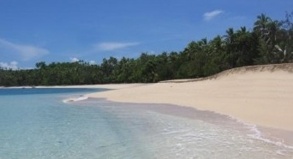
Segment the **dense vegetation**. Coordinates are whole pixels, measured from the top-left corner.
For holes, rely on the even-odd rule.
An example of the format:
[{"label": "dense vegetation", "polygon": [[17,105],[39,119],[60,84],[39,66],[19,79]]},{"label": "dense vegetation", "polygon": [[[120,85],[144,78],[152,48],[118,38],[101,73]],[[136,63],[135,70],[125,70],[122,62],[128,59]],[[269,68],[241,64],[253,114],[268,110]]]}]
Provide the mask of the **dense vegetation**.
[{"label": "dense vegetation", "polygon": [[94,65],[81,61],[72,63],[68,62],[47,64],[44,62],[37,63],[35,69],[27,70],[13,70],[5,68],[0,68],[0,85],[7,86],[36,85],[62,85],[85,84],[120,83],[145,82],[156,82],[161,80],[185,78],[191,78],[208,76],[224,70],[242,66],[262,64],[283,63],[293,62],[293,24],[292,19],[293,13],[286,15],[285,20],[273,20],[264,14],[258,15],[252,30],[243,27],[237,30],[229,28],[224,36],[217,36],[211,40],[205,39],[190,42],[183,51],[179,52],[162,53],[158,55],[154,55],[142,53],[138,59],[124,57],[119,60],[113,57],[106,59],[99,65]]}]

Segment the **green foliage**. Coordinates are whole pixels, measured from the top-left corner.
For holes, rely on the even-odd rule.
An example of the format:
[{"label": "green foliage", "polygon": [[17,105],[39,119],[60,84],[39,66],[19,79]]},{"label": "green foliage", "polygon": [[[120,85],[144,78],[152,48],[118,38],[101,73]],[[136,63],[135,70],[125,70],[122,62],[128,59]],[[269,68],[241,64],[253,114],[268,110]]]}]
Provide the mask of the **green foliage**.
[{"label": "green foliage", "polygon": [[27,70],[13,70],[5,68],[0,68],[0,85],[5,86],[42,85],[65,85],[88,84],[121,83],[127,83],[142,82],[146,83],[153,82],[157,82],[162,80],[186,78],[193,78],[209,76],[224,70],[236,67],[251,65],[291,62],[293,61],[293,21],[292,23],[293,12],[290,14],[286,14],[285,19],[280,21],[274,20],[264,14],[259,15],[254,23],[253,30],[249,31],[246,27],[241,27],[240,29],[228,28],[225,36],[217,36],[211,40],[205,39],[190,42],[182,52],[164,52],[158,55],[153,55],[146,53],[142,53],[137,59],[124,57],[120,59],[112,57],[103,60],[101,64],[97,65],[92,65],[83,61],[73,62],[54,63],[47,64],[44,62],[38,62],[35,69]]}]

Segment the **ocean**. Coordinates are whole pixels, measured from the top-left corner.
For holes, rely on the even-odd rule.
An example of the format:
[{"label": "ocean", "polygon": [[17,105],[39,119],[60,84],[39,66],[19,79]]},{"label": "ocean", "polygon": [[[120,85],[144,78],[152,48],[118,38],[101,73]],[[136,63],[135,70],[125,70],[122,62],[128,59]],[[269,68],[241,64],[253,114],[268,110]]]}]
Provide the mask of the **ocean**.
[{"label": "ocean", "polygon": [[[123,159],[244,159],[293,159],[293,146],[285,143],[282,139],[266,137],[256,126],[243,123],[226,116],[179,106],[159,104],[136,104],[111,102],[104,99],[84,99],[83,94],[106,90],[100,89],[38,88],[36,89],[0,89],[0,159]],[[77,100],[64,100],[69,98]]]}]

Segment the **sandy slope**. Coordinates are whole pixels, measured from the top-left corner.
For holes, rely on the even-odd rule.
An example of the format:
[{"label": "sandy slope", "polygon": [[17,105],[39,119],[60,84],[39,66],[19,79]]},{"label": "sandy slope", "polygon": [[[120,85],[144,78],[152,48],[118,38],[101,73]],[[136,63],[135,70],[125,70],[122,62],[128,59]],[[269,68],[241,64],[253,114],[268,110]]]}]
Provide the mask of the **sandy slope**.
[{"label": "sandy slope", "polygon": [[284,64],[280,65],[269,65],[246,67],[229,70],[208,78],[198,80],[198,79],[179,80],[167,81],[155,84],[141,85],[134,87],[120,89],[90,94],[87,96],[98,98],[106,98],[112,101],[143,103],[166,103],[192,107],[203,110],[209,110],[228,115],[249,122],[264,126],[293,131],[293,64]]}]

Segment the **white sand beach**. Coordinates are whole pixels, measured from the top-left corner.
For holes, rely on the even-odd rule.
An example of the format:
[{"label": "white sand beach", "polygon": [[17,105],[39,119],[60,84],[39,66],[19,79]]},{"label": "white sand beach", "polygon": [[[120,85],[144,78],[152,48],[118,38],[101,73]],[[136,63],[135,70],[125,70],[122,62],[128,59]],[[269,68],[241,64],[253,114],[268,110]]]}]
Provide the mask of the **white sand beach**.
[{"label": "white sand beach", "polygon": [[[105,98],[112,101],[138,103],[161,103],[172,104],[180,106],[186,106],[198,109],[211,111],[222,114],[228,115],[246,122],[266,127],[293,131],[293,64],[281,64],[279,65],[267,65],[243,67],[225,71],[214,76],[202,79],[175,80],[152,84],[140,84],[104,85],[103,88],[110,88],[114,90],[89,94],[86,96],[96,98]],[[102,88],[99,84],[97,87]]]}]

